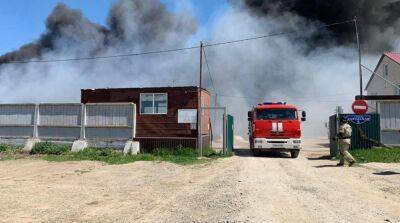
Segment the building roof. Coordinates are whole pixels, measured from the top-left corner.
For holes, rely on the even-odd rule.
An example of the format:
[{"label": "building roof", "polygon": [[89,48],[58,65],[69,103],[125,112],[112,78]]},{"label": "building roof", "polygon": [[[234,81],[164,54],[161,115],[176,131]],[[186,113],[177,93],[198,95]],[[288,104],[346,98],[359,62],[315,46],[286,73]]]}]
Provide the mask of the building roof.
[{"label": "building roof", "polygon": [[386,52],[388,53],[384,53],[384,55],[396,62],[400,64],[400,54],[398,53],[390,52]]},{"label": "building roof", "polygon": [[[197,89],[200,87],[196,86],[165,86],[161,87],[144,87],[126,88],[105,88],[87,89],[81,89],[81,91],[114,91],[133,90],[139,90],[137,91],[144,90],[157,90],[176,89],[183,89],[181,90],[190,89]],[[202,88],[202,90],[207,92],[208,93],[210,92],[207,90],[208,89]]]},{"label": "building roof", "polygon": [[372,81],[379,66],[381,62],[385,56],[392,60],[393,61],[400,65],[400,53],[390,52],[385,52],[387,53],[383,53],[381,57],[374,70],[374,72],[371,76],[365,88],[366,91]]}]

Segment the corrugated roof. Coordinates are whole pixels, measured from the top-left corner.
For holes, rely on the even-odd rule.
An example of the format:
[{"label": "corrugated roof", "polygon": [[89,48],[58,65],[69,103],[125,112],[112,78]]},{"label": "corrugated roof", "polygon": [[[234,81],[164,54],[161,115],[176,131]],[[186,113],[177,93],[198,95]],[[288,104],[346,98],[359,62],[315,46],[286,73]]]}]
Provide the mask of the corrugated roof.
[{"label": "corrugated roof", "polygon": [[385,53],[383,54],[385,55],[394,61],[400,64],[400,54],[398,53],[390,52]]}]

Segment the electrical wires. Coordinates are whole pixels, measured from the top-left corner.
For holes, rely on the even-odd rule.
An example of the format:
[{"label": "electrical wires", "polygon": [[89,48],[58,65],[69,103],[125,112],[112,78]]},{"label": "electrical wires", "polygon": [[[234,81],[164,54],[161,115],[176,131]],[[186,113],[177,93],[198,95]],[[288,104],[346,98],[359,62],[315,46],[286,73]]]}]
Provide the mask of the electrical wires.
[{"label": "electrical wires", "polygon": [[[83,61],[119,58],[130,57],[146,55],[159,54],[172,53],[182,51],[192,50],[201,48],[198,46],[191,46],[189,47],[178,48],[159,50],[153,50],[133,53],[121,54],[110,55],[87,57],[67,58],[63,58],[40,60],[22,60],[6,61],[0,64],[15,64],[38,63],[51,63],[60,62]],[[304,30],[292,30],[294,31],[271,33],[269,34],[240,39],[227,41],[217,42],[215,43],[205,44],[204,47],[211,47],[230,44],[267,38],[278,36],[287,35],[296,33],[300,33]],[[352,20],[348,20],[319,26],[316,28],[323,28],[340,25],[356,22],[353,18]]]}]

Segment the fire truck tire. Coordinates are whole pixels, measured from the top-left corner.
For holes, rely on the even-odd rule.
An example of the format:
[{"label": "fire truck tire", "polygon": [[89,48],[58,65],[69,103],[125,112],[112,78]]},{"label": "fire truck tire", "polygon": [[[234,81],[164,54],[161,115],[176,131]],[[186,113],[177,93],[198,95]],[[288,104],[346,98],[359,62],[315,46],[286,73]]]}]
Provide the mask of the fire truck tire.
[{"label": "fire truck tire", "polygon": [[260,154],[261,153],[257,150],[252,149],[253,156],[259,156]]},{"label": "fire truck tire", "polygon": [[298,157],[300,151],[298,150],[293,151],[289,152],[291,153],[291,158],[293,158],[293,159]]}]

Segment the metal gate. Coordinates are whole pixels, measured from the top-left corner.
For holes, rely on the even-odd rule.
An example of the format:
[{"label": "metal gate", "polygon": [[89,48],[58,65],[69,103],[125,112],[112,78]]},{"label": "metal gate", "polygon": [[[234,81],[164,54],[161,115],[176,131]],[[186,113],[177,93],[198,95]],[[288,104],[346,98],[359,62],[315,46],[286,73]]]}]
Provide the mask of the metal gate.
[{"label": "metal gate", "polygon": [[228,152],[232,152],[234,147],[234,120],[233,116],[229,115],[227,115],[227,128],[226,126],[227,132],[227,146],[226,144],[227,150]]},{"label": "metal gate", "polygon": [[[359,116],[352,114],[340,114],[338,118],[344,117],[352,127],[352,132],[351,145],[350,149],[368,149],[380,145],[380,119],[379,114],[371,114],[363,115],[362,120]],[[331,156],[337,156],[338,150],[336,140],[332,139],[336,136],[337,128],[337,124],[336,114],[330,117],[329,127],[330,129],[330,146]]]}]

